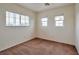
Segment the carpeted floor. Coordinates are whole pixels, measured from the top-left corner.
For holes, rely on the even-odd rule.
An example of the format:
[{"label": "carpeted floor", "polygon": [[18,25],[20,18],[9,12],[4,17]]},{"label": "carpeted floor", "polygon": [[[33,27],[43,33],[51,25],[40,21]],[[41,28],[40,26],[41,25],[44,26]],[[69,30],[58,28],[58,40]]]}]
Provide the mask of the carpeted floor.
[{"label": "carpeted floor", "polygon": [[67,44],[59,43],[52,41],[45,40],[37,38],[32,40],[31,40],[27,42],[20,44],[14,47],[8,49],[1,52],[0,51],[0,55],[77,55],[78,54],[74,46],[72,46]]}]

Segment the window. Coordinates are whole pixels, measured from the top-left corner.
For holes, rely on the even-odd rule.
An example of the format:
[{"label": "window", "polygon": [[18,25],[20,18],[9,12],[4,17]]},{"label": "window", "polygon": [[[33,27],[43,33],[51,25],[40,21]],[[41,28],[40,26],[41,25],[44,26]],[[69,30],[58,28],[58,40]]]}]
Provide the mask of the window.
[{"label": "window", "polygon": [[47,26],[47,24],[48,18],[46,17],[47,18],[42,18],[41,21],[42,22],[42,26]]},{"label": "window", "polygon": [[21,25],[24,26],[29,26],[29,17],[27,16],[21,15]]},{"label": "window", "polygon": [[60,16],[55,16],[55,24],[57,27],[61,27],[65,25],[63,24],[64,20],[64,16],[62,15]]},{"label": "window", "polygon": [[29,26],[29,17],[27,16],[21,15],[16,13],[8,12],[7,10],[6,15],[6,26]]}]

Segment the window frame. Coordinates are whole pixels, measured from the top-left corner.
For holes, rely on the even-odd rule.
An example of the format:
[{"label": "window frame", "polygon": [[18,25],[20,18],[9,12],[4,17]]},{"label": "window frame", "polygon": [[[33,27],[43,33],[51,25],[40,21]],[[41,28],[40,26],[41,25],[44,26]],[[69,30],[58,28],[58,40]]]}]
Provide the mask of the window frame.
[{"label": "window frame", "polygon": [[[64,27],[64,22],[65,18],[64,14],[59,14],[61,15],[56,15],[54,16],[55,26],[56,27]],[[56,20],[55,17],[59,17],[57,16],[63,16],[63,20]],[[60,21],[58,22],[62,21],[62,23],[61,24],[63,25],[59,25],[57,26],[57,22]]]},{"label": "window frame", "polygon": [[[22,25],[22,22],[21,22],[22,20],[21,20],[21,15],[20,15],[20,24],[21,26],[30,26],[30,17],[29,16],[25,16],[25,17],[28,17],[29,19],[28,19],[28,23],[29,25],[27,25],[25,24],[25,25]],[[24,15],[23,16],[24,16]]]},{"label": "window frame", "polygon": [[[43,17],[41,19],[41,26],[43,27],[47,27],[48,26],[48,17]],[[42,21],[43,18],[46,18],[47,20],[46,21]],[[45,24],[46,24],[46,25],[45,26]]]},{"label": "window frame", "polygon": [[[22,23],[21,20],[22,20],[21,17],[22,14],[19,14],[14,12],[6,11],[6,26],[30,26],[30,18],[31,17],[27,16],[23,15],[23,16],[28,17],[28,23],[29,25],[23,24],[25,25],[20,24]],[[16,22],[15,22],[15,23],[11,25],[9,22],[10,22],[10,18],[12,18],[10,15],[11,14],[7,15],[9,14],[7,13],[12,13],[16,15],[18,14],[19,16],[18,20],[19,18],[19,25],[15,25],[18,23]],[[12,17],[14,18],[15,17],[16,19],[14,19],[13,20],[13,22],[16,21],[16,20],[18,18],[15,16]],[[25,20],[27,20],[26,18]]]}]

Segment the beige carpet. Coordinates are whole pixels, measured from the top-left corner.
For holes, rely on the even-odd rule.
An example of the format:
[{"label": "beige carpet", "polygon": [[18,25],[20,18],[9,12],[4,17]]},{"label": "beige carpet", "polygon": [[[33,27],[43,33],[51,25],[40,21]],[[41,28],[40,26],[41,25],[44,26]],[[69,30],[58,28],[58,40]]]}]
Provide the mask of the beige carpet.
[{"label": "beige carpet", "polygon": [[36,39],[31,40],[27,42],[20,44],[14,47],[8,49],[1,52],[0,51],[0,55],[77,55],[77,52],[74,46],[73,46],[66,44],[59,43],[51,41],[40,39],[36,38]]}]

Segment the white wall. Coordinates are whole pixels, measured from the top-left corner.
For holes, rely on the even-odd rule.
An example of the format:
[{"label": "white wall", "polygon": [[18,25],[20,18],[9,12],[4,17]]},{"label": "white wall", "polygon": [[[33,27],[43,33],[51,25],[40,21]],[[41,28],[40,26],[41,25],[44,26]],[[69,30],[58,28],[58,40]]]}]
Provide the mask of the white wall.
[{"label": "white wall", "polygon": [[[20,6],[16,4],[0,4],[0,51],[13,46],[26,41],[30,40],[30,39],[34,38],[35,34],[34,36],[34,24],[35,20],[34,22],[35,18],[35,13],[32,11],[28,9],[24,9],[26,8]],[[31,22],[29,27],[9,27],[5,26],[6,20],[6,11],[16,12],[17,13],[30,16],[31,18]]]},{"label": "white wall", "polygon": [[79,54],[79,4],[76,4],[75,9],[75,16],[76,14],[75,21],[75,27],[76,29],[75,28],[76,35],[76,39],[75,44],[78,52]]},{"label": "white wall", "polygon": [[[74,38],[75,40],[74,31],[75,31],[74,28],[74,22],[75,24],[74,19],[75,16],[73,15],[75,14],[74,11],[74,4],[72,4],[70,5],[61,7],[52,9],[50,10],[43,11],[38,14],[38,20],[37,33],[37,37],[38,37],[50,40],[60,42],[69,44],[74,45]],[[56,27],[55,24],[54,16],[57,15],[63,14],[64,12],[64,18],[65,16],[64,23],[64,27]],[[43,17],[48,17],[48,26],[46,27],[42,27],[41,24],[41,20],[39,20]]]}]

